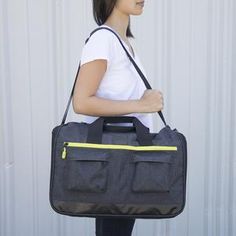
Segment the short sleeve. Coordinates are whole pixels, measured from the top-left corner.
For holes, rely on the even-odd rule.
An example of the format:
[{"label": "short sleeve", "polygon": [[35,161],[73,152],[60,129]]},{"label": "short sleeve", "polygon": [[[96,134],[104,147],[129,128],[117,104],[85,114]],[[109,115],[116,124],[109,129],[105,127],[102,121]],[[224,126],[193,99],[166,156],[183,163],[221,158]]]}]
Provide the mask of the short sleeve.
[{"label": "short sleeve", "polygon": [[99,30],[92,34],[92,35],[82,49],[81,57],[80,61],[81,65],[82,65],[88,62],[98,59],[106,59],[110,64],[112,57],[112,37],[111,33],[106,30]]}]

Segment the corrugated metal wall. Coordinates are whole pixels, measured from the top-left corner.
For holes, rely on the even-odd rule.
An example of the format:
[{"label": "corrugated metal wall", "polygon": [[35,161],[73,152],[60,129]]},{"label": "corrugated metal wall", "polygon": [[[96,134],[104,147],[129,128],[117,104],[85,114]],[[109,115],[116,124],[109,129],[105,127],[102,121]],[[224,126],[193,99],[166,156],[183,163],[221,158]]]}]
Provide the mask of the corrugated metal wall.
[{"label": "corrugated metal wall", "polygon": [[[153,87],[161,90],[164,95],[164,115],[169,125],[186,135],[188,142],[188,178],[186,210],[176,218],[163,220],[136,219],[133,236],[236,236],[236,124],[236,81],[236,2],[232,0],[167,0],[147,0],[142,16],[131,16],[131,24],[136,40],[132,43],[137,49],[148,74],[148,79]],[[50,148],[52,128],[60,123],[70,94],[84,41],[92,29],[96,26],[92,17],[91,0],[0,0],[0,133],[0,236],[59,236],[72,235],[90,236],[94,235],[94,218],[76,218],[59,215],[52,210],[49,204]],[[163,124],[157,114],[152,114],[155,121],[155,132],[159,131]],[[67,121],[78,120],[83,116],[74,115],[71,107]]]}]

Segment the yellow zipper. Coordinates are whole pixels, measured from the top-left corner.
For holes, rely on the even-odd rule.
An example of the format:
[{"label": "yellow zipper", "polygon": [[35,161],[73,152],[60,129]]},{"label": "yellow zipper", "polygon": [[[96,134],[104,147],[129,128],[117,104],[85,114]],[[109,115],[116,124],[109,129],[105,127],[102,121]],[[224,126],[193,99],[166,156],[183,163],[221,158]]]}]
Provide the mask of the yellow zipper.
[{"label": "yellow zipper", "polygon": [[63,159],[67,158],[66,157],[66,147],[63,147],[62,158]]},{"label": "yellow zipper", "polygon": [[110,149],[121,149],[126,150],[143,151],[177,151],[177,146],[161,146],[157,145],[145,146],[134,146],[130,145],[114,144],[98,144],[90,143],[72,142],[64,142],[62,154],[62,159],[65,159],[66,157],[66,147],[80,147],[91,148]]}]

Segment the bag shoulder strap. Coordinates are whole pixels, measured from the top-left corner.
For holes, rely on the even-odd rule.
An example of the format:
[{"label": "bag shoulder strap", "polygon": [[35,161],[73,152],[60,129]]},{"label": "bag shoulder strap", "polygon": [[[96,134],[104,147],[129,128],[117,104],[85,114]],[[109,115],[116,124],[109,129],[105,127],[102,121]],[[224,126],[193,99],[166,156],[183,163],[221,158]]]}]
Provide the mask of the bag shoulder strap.
[{"label": "bag shoulder strap", "polygon": [[[132,63],[139,74],[145,85],[147,89],[151,89],[151,87],[149,83],[142,72],[125,47],[122,42],[120,38],[117,34],[117,33],[110,29],[111,28],[105,27],[98,27],[91,32],[89,37],[85,40],[85,44],[87,43],[89,39],[96,31],[104,29],[108,30],[115,34],[115,35],[118,39],[121,45],[125,51],[128,57]],[[72,99],[75,86],[77,78],[79,73],[80,68],[80,64],[79,62],[79,66],[76,74],[74,83],[73,87],[71,91],[70,97],[62,120],[61,125],[64,124],[67,116],[70,104]],[[164,117],[161,111],[158,111],[158,113],[160,117],[165,125],[166,127],[167,125],[165,121]]]}]

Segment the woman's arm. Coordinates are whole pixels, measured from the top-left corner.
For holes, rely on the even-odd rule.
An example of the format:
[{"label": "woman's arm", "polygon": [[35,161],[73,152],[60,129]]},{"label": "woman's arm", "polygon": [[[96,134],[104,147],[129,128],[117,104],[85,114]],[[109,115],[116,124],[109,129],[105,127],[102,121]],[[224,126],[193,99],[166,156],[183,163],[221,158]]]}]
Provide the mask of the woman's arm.
[{"label": "woman's arm", "polygon": [[85,64],[81,66],[78,77],[76,83],[73,98],[73,108],[75,113],[79,113],[92,116],[103,116],[122,115],[131,113],[136,112],[141,112],[140,105],[140,100],[116,100],[106,99],[95,96],[96,92],[103,77],[107,68],[107,60],[99,59]]},{"label": "woman's arm", "polygon": [[137,113],[154,112],[158,110],[162,109],[162,102],[161,93],[156,90],[146,90],[143,95],[142,99],[130,100],[116,100],[106,99],[95,96],[96,92],[103,77],[106,71],[107,67],[107,60],[103,59],[99,59],[84,64],[81,66],[75,86],[72,102],[74,112],[86,115],[95,116],[102,116],[123,115],[133,113]]},{"label": "woman's arm", "polygon": [[77,111],[77,113],[81,113],[86,115],[95,116],[104,116],[121,115],[133,113],[139,113],[141,112],[139,102],[139,100],[115,100],[100,98],[95,96],[91,96],[84,101],[82,106]]}]

